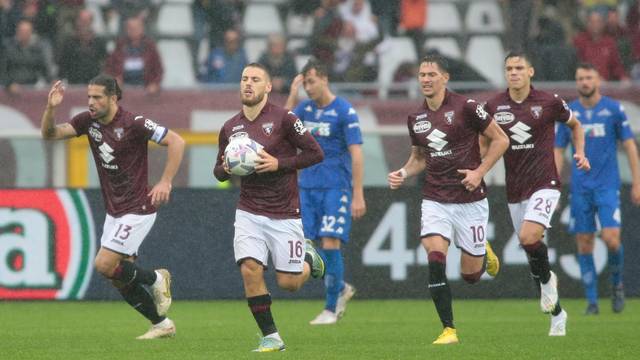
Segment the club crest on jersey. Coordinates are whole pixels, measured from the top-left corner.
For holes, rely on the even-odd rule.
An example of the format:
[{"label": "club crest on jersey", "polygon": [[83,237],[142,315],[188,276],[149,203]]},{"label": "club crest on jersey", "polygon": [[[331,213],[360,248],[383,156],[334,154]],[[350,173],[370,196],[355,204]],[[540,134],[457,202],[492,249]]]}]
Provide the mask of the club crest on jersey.
[{"label": "club crest on jersey", "polygon": [[101,132],[97,129],[93,127],[89,127],[88,134],[93,138],[95,142],[101,142],[102,140],[102,136]]},{"label": "club crest on jersey", "polygon": [[426,132],[431,129],[431,123],[428,121],[419,121],[414,124],[413,129],[414,133],[422,133]]},{"label": "club crest on jersey", "polygon": [[273,122],[269,122],[262,125],[262,129],[264,133],[268,136],[269,136],[272,134],[273,130]]},{"label": "club crest on jersey", "polygon": [[455,111],[449,111],[444,113],[446,123],[448,124],[446,125],[452,125],[453,122],[455,117]]},{"label": "club crest on jersey", "polygon": [[123,137],[124,133],[124,129],[122,128],[117,128],[113,130],[117,140],[120,141]]},{"label": "club crest on jersey", "polygon": [[531,106],[530,110],[532,115],[534,118],[535,119],[540,119],[543,111],[542,106]]}]

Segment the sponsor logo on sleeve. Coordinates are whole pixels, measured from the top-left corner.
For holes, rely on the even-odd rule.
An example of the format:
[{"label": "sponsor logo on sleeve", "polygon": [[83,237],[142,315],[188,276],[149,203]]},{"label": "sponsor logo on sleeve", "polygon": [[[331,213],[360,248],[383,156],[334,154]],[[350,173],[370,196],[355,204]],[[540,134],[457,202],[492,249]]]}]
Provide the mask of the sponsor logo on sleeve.
[{"label": "sponsor logo on sleeve", "polygon": [[485,120],[488,118],[488,114],[484,108],[481,104],[478,104],[476,107],[476,113],[479,118],[483,120]]},{"label": "sponsor logo on sleeve", "polygon": [[307,129],[304,125],[300,119],[296,119],[296,120],[294,124],[294,128],[297,134],[298,133],[300,135],[304,135],[307,130]]}]

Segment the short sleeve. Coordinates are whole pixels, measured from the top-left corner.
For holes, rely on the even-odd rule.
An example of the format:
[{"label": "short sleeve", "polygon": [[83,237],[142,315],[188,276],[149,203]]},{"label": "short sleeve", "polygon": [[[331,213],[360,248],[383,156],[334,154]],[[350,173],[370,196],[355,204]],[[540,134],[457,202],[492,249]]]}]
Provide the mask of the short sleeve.
[{"label": "short sleeve", "polygon": [[411,140],[411,144],[414,146],[421,146],[421,145],[417,138],[416,134],[414,130],[414,116],[409,116],[407,121],[407,125],[409,134]]},{"label": "short sleeve", "polygon": [[77,115],[72,118],[69,122],[69,124],[73,127],[76,132],[76,136],[80,136],[86,134],[87,134],[89,125],[90,123],[90,116],[85,112]]},{"label": "short sleeve", "polygon": [[484,132],[490,123],[491,117],[484,108],[483,104],[479,103],[472,99],[468,99],[464,106],[464,117],[465,121],[469,122],[473,129],[480,133]]},{"label": "short sleeve", "polygon": [[169,130],[163,126],[159,125],[151,119],[144,118],[143,116],[136,116],[134,123],[134,127],[136,131],[140,136],[148,141],[150,140],[156,143],[160,143],[164,138]]},{"label": "short sleeve", "polygon": [[623,141],[634,138],[633,132],[630,126],[626,113],[622,104],[618,104],[618,110],[616,114],[615,121],[615,127],[617,139]]},{"label": "short sleeve", "polygon": [[343,130],[347,145],[359,144],[363,143],[361,131],[359,123],[359,119],[357,114],[355,110],[352,106],[348,106],[348,108],[343,116],[344,121],[343,124]]},{"label": "short sleeve", "polygon": [[565,100],[558,95],[554,93],[551,107],[554,113],[554,118],[553,116],[554,121],[565,123],[571,119],[572,112]]}]

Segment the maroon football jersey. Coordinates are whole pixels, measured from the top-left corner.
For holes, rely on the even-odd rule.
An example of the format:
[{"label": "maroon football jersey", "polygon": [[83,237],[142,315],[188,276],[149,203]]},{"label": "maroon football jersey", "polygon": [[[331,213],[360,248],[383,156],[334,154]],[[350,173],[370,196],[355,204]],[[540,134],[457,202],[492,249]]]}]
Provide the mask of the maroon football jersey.
[{"label": "maroon football jersey", "polygon": [[147,196],[148,192],[147,142],[151,140],[159,143],[164,137],[168,130],[143,116],[129,113],[120,106],[111,123],[104,125],[90,118],[89,112],[84,112],[77,115],[70,121],[78,136],[87,134],[98,173],[107,213],[113,217],[117,217],[127,214],[147,214],[154,213],[156,209],[151,203],[151,198]]},{"label": "maroon football jersey", "polygon": [[537,90],[532,87],[529,95],[522,103],[517,103],[510,98],[508,90],[495,96],[486,103],[487,110],[510,138],[510,145],[503,157],[505,162],[507,197],[509,203],[515,203],[528,199],[535,191],[546,188],[559,189],[561,185],[555,164],[553,150],[555,134],[555,122],[567,122],[571,116],[571,112],[565,101],[557,95]]},{"label": "maroon football jersey", "polygon": [[295,114],[281,107],[267,102],[258,117],[252,121],[246,118],[242,111],[230,119],[226,121],[219,134],[219,150],[214,171],[215,176],[220,180],[226,180],[230,176],[223,170],[223,154],[231,138],[236,137],[246,136],[261,144],[266,152],[278,159],[278,170],[274,172],[254,173],[241,178],[240,197],[237,208],[257,215],[261,215],[276,219],[300,218],[297,170],[323,161],[323,152],[319,145]]},{"label": "maroon football jersey", "polygon": [[459,94],[446,90],[444,101],[438,110],[434,111],[430,110],[425,101],[415,114],[411,114],[408,118],[408,127],[412,145],[423,148],[426,154],[426,175],[422,192],[424,198],[444,203],[466,203],[478,201],[486,197],[486,191],[484,181],[474,192],[469,192],[461,182],[464,176],[456,171],[463,169],[476,169],[481,163],[479,148],[479,133],[483,132],[490,123],[491,119],[480,104]]}]

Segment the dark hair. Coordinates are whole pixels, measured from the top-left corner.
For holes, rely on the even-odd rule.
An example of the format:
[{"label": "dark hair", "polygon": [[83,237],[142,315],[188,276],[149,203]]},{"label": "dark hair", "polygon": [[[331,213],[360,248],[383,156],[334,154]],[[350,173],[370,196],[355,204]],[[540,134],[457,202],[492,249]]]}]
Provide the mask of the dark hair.
[{"label": "dark hair", "polygon": [[303,76],[307,74],[311,70],[315,69],[316,73],[316,75],[320,77],[324,77],[328,78],[329,77],[329,73],[328,68],[325,64],[315,59],[309,59],[307,63],[304,66],[301,72]]},{"label": "dark hair", "polygon": [[531,60],[531,56],[525,52],[520,50],[512,50],[507,53],[507,54],[504,59],[504,61],[505,65],[508,59],[517,57],[522,58],[526,61],[529,66],[533,65],[532,64]]},{"label": "dark hair", "polygon": [[266,66],[260,63],[254,62],[252,62],[245,66],[245,68],[252,67],[258,68],[264,71],[269,81],[271,80],[271,75],[269,71]]},{"label": "dark hair", "polygon": [[437,65],[441,72],[445,73],[449,73],[449,64],[448,60],[439,53],[434,52],[430,52],[432,53],[429,53],[421,59],[420,64],[420,65],[424,63],[434,63]]},{"label": "dark hair", "polygon": [[113,77],[105,74],[101,74],[90,80],[89,85],[95,85],[104,87],[104,93],[108,96],[113,96],[113,95],[117,96],[117,100],[122,100],[122,91],[118,84],[117,80]]},{"label": "dark hair", "polygon": [[593,70],[597,72],[598,72],[596,68],[595,68],[593,64],[586,62],[581,62],[577,64],[576,69],[576,70],[580,69],[589,70]]}]

